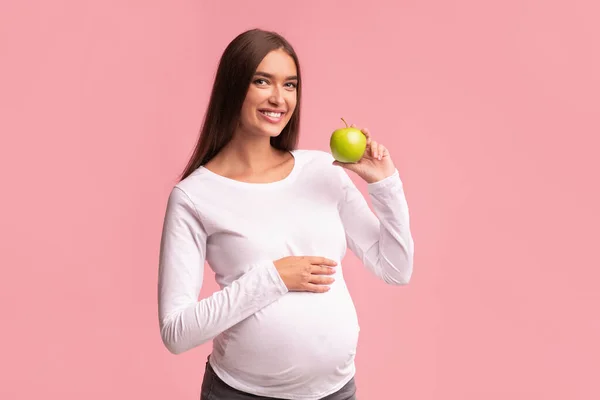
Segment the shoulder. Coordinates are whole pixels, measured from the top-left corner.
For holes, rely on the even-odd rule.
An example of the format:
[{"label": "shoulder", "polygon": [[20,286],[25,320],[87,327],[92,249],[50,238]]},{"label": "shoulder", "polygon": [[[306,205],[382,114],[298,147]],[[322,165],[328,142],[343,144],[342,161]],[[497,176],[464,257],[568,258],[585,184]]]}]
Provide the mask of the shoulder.
[{"label": "shoulder", "polygon": [[168,203],[169,207],[184,209],[193,214],[198,214],[198,205],[205,202],[204,196],[205,197],[212,192],[212,183],[206,172],[203,168],[198,168],[186,177],[172,186],[168,195]]},{"label": "shoulder", "polygon": [[340,185],[344,184],[347,176],[341,167],[333,165],[334,157],[328,152],[320,150],[308,150],[303,149],[294,151],[302,176],[308,179],[315,184],[320,182],[331,190],[339,189]]},{"label": "shoulder", "polygon": [[202,167],[199,167],[186,177],[173,186],[173,192],[179,191],[187,195],[191,200],[199,197],[204,193],[210,192],[214,183],[210,176],[209,171]]}]

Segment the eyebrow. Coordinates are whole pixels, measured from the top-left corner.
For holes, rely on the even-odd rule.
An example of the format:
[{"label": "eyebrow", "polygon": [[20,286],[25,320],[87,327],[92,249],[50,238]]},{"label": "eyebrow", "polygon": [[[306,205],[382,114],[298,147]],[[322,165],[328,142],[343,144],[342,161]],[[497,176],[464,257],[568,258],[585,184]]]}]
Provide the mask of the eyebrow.
[{"label": "eyebrow", "polygon": [[[262,76],[271,79],[275,78],[274,77],[273,75],[265,72],[259,71],[258,70],[255,74],[255,76]],[[298,80],[298,78],[295,74],[294,76],[289,76],[284,80]]]}]

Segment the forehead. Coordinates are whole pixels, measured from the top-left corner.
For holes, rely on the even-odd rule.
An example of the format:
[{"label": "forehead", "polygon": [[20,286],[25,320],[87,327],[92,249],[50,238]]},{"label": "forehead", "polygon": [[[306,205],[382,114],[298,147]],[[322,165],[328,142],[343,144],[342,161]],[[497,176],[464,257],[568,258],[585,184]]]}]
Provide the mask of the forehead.
[{"label": "forehead", "polygon": [[266,56],[265,56],[257,68],[257,72],[265,72],[280,77],[292,76],[297,74],[296,67],[294,60],[288,53],[281,49],[270,51]]}]

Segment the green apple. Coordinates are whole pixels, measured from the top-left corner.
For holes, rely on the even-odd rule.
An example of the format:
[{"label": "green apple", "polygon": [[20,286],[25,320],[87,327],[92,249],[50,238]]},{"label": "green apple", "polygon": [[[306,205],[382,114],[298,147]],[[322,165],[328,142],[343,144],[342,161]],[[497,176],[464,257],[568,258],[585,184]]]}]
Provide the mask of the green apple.
[{"label": "green apple", "polygon": [[333,157],[339,162],[348,163],[354,163],[360,160],[365,152],[367,139],[360,129],[352,127],[349,127],[345,120],[341,118],[346,127],[335,130],[332,134],[330,140],[330,146]]}]

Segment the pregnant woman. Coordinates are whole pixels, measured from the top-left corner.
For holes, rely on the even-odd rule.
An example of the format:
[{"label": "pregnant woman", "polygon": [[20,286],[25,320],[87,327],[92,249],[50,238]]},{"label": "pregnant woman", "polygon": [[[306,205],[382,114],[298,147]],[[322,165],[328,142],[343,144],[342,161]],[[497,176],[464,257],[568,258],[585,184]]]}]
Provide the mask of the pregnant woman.
[{"label": "pregnant woman", "polygon": [[[338,400],[355,399],[355,357],[359,332],[356,310],[345,282],[341,262],[348,248],[377,276],[391,285],[407,285],[412,274],[414,246],[409,226],[409,213],[402,182],[387,149],[375,141],[367,129],[361,129],[367,138],[367,151],[357,163],[339,163],[326,151],[297,149],[302,83],[298,58],[292,46],[279,34],[256,29],[242,33],[228,45],[220,61],[200,137],[186,169],[168,197],[160,247],[158,293],[160,332],[165,346],[176,355],[213,340],[213,348],[206,364],[201,396],[203,400],[269,399]],[[205,261],[214,272],[220,289],[207,298],[199,300]],[[373,212],[346,172],[351,171],[366,181]]]}]

